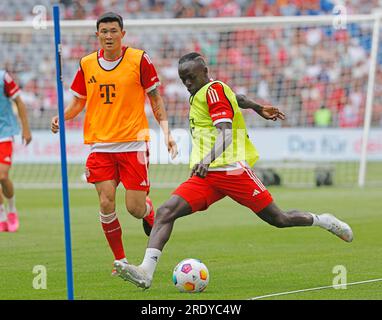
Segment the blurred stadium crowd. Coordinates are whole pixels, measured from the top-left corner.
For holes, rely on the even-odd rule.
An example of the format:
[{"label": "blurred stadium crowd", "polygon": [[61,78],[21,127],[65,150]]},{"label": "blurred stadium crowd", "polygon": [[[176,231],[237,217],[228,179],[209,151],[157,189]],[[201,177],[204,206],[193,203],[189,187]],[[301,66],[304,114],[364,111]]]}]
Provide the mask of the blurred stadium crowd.
[{"label": "blurred stadium crowd", "polygon": [[[365,106],[372,32],[372,23],[348,23],[345,29],[336,29],[331,25],[321,27],[263,26],[255,29],[223,31],[212,29],[194,33],[192,28],[175,30],[156,29],[156,33],[133,30],[128,31],[125,43],[146,50],[154,62],[162,83],[160,89],[164,97],[172,126],[183,127],[187,125],[188,108],[187,104],[188,94],[177,77],[177,62],[180,56],[189,51],[201,51],[209,62],[211,76],[228,83],[236,92],[245,94],[259,101],[277,105],[287,113],[287,120],[282,123],[269,123],[249,116],[249,125],[260,126],[315,126],[315,112],[323,107],[331,113],[328,123],[319,125],[341,127],[362,127]],[[337,2],[333,0],[310,1],[296,0],[237,1],[225,0],[172,0],[164,1],[154,0],[134,1],[112,0],[61,0],[64,19],[94,19],[105,11],[115,11],[127,19],[260,16],[312,15],[331,14]],[[0,28],[0,64],[12,73],[22,86],[24,99],[30,111],[32,129],[48,129],[50,116],[56,112],[55,64],[51,34],[40,31],[29,34],[3,33]],[[80,31],[62,33],[63,57],[66,103],[72,97],[68,89],[82,56],[98,48],[93,28],[91,34]],[[36,1],[18,0],[0,4],[0,20],[33,20],[33,5],[45,5],[50,16],[51,4],[58,1],[41,0]],[[378,53],[373,119],[373,126],[382,126],[382,45]],[[346,1],[347,14],[368,14],[380,6],[382,1]],[[71,127],[81,128],[81,119],[67,124]]]},{"label": "blurred stadium crowd", "polygon": [[371,13],[373,9],[377,7],[381,4],[381,0],[350,0],[346,1],[334,0],[256,0],[252,1],[248,0],[57,0],[16,0],[12,1],[1,1],[0,8],[0,21],[7,20],[24,20],[33,19],[33,15],[31,3],[42,5],[49,7],[53,4],[58,2],[64,5],[64,19],[95,19],[102,13],[106,11],[111,11],[122,12],[125,18],[139,19],[154,18],[182,18],[205,17],[228,17],[251,16],[278,16],[309,15],[330,14],[335,5],[346,3],[346,9],[348,14],[364,14]]}]

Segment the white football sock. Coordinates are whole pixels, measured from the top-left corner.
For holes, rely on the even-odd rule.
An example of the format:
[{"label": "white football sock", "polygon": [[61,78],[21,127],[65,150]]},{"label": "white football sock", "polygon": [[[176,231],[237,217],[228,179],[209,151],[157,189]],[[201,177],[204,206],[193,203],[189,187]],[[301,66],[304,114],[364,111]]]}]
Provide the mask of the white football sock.
[{"label": "white football sock", "polygon": [[147,248],[145,254],[143,261],[139,267],[141,267],[146,273],[149,277],[150,278],[152,278],[156,268],[158,262],[162,252],[159,250],[155,248]]},{"label": "white football sock", "polygon": [[319,226],[325,229],[328,229],[328,223],[325,218],[320,215],[315,215],[317,214],[309,213],[312,215],[313,219],[312,227],[313,226]]},{"label": "white football sock", "polygon": [[117,215],[116,212],[113,212],[108,214],[104,214],[100,212],[99,213],[99,218],[101,223],[109,224],[116,220],[117,219]]},{"label": "white football sock", "polygon": [[128,263],[128,262],[127,258],[123,258],[118,260],[121,262]]},{"label": "white football sock", "polygon": [[146,202],[146,210],[144,215],[143,218],[147,217],[150,213],[152,209],[152,208],[148,202]]},{"label": "white football sock", "polygon": [[13,213],[17,212],[16,206],[15,203],[15,194],[13,197],[9,198],[7,198],[8,204],[8,212],[15,212]]},{"label": "white football sock", "polygon": [[4,204],[0,204],[0,222],[2,222],[7,221],[7,217],[5,209]]}]

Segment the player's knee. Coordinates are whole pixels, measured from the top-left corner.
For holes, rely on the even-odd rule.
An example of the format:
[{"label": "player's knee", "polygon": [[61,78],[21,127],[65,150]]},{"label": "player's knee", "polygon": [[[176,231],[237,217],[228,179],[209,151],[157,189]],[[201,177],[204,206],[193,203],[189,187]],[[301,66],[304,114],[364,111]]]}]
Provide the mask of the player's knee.
[{"label": "player's knee", "polygon": [[109,212],[114,211],[115,207],[115,202],[113,198],[111,197],[105,196],[101,196],[100,199],[100,208],[102,212]]},{"label": "player's knee", "polygon": [[146,212],[146,203],[143,204],[143,205],[137,202],[131,202],[126,204],[126,208],[129,213],[136,218],[139,219],[143,218]]},{"label": "player's knee", "polygon": [[8,179],[9,177],[8,172],[6,171],[0,171],[0,182],[2,182]]}]

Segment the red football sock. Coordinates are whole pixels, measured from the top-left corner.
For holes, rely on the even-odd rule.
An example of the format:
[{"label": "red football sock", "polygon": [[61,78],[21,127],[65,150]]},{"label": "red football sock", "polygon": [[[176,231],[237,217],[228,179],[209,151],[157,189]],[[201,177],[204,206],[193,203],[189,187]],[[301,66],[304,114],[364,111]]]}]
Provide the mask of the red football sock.
[{"label": "red football sock", "polygon": [[103,229],[107,240],[116,260],[119,260],[125,258],[125,255],[122,240],[122,230],[117,217],[115,213],[110,214],[106,215],[100,213],[100,218]]},{"label": "red football sock", "polygon": [[147,204],[150,208],[150,213],[144,217],[144,221],[145,220],[150,224],[148,225],[153,226],[154,222],[154,218],[155,214],[153,205],[151,199],[148,197],[146,197],[146,206]]}]

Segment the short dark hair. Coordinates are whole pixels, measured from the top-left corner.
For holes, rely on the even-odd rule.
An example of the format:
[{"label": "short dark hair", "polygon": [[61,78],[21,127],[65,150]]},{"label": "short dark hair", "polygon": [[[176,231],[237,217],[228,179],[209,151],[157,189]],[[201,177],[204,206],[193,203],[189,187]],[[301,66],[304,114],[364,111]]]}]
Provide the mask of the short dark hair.
[{"label": "short dark hair", "polygon": [[118,23],[122,31],[123,29],[123,18],[119,15],[113,12],[108,12],[106,13],[105,13],[98,18],[96,23],[97,31],[99,27],[100,22],[101,23],[114,22],[118,22]]},{"label": "short dark hair", "polygon": [[204,58],[200,53],[196,52],[192,52],[187,54],[186,54],[182,56],[179,60],[179,65],[183,63],[188,61],[192,61],[199,60],[201,62],[205,65],[206,64]]}]

